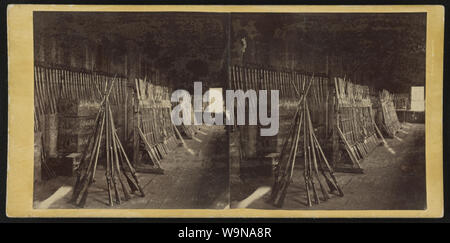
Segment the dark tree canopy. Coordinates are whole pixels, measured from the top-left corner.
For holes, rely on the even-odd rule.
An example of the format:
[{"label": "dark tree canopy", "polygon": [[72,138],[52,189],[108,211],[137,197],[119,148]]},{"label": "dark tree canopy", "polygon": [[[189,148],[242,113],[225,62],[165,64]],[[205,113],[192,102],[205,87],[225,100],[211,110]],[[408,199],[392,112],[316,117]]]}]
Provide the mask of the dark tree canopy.
[{"label": "dark tree canopy", "polygon": [[[333,75],[348,76],[357,82],[369,84],[379,88],[384,88],[399,92],[407,90],[412,85],[424,85],[425,81],[426,22],[426,14],[420,13],[385,14],[259,14],[232,14],[232,28],[233,44],[232,55],[234,63],[245,62],[287,68],[293,68],[313,72],[326,72],[328,58],[328,69]],[[245,54],[240,53],[240,41],[242,37],[246,37],[247,45]]]},{"label": "dark tree canopy", "polygon": [[[82,60],[88,51],[103,57],[86,66],[111,70],[119,69],[123,66],[139,65],[139,72],[145,75],[147,69],[158,69],[165,73],[179,88],[190,88],[193,81],[200,80],[212,86],[223,86],[227,80],[227,64],[251,64],[301,70],[312,72],[329,72],[333,75],[349,77],[356,82],[368,84],[380,89],[385,88],[395,92],[408,92],[410,85],[425,85],[426,13],[341,14],[323,14],[223,13],[151,13],[147,12],[131,13],[105,12],[101,13],[79,12],[40,12],[34,14],[35,40],[44,35],[50,40],[65,40],[60,44],[66,47],[55,58],[63,60],[69,56]],[[41,42],[48,46],[41,49],[47,49],[51,43]],[[86,45],[98,46],[90,49]]]},{"label": "dark tree canopy", "polygon": [[[226,83],[226,49],[227,39],[226,31],[227,15],[220,14],[200,13],[93,13],[86,12],[56,13],[41,13],[35,14],[35,34],[56,35],[63,33],[69,35],[71,40],[84,39],[110,47],[103,51],[104,57],[108,52],[112,57],[108,58],[107,62],[124,61],[123,57],[129,50],[131,44],[137,47],[140,56],[130,56],[129,58],[141,58],[142,69],[151,68],[160,70],[166,74],[171,81],[181,88],[191,86],[192,81],[199,80],[219,86]],[[68,44],[77,49],[84,49],[81,42]],[[59,39],[66,38],[60,36]]]}]

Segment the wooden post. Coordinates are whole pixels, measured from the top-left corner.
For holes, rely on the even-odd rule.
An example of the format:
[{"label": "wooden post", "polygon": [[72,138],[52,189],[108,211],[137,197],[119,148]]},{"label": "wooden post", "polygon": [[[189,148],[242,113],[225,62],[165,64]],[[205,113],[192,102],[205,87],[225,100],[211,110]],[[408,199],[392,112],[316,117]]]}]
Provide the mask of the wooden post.
[{"label": "wooden post", "polygon": [[331,114],[331,117],[329,126],[331,126],[332,132],[332,159],[331,161],[332,167],[335,167],[338,159],[339,158],[338,156],[340,152],[339,143],[339,137],[337,129],[337,122],[339,118],[338,108],[337,101],[337,97],[336,90],[334,84],[334,80],[328,69],[328,76],[330,81],[329,83],[329,87],[332,91],[333,89],[332,96],[330,99],[329,105],[329,109]]},{"label": "wooden post", "polygon": [[[139,113],[139,103],[137,99],[136,90],[133,88],[131,92],[131,97],[129,97],[131,104],[133,116],[133,121],[132,125],[133,129],[133,153],[132,160],[133,158],[132,164],[135,168],[140,161],[139,156],[140,150],[139,152],[139,147],[140,137],[138,129]],[[131,43],[126,43],[130,47],[128,50],[127,64],[128,84],[129,87],[135,87],[135,80],[138,76],[138,72],[137,68],[138,64],[135,60],[136,49]]]},{"label": "wooden post", "polygon": [[123,127],[124,133],[124,141],[128,141],[128,91],[127,84],[125,83],[122,85],[124,86],[123,89],[125,93],[124,108],[124,129]]},{"label": "wooden post", "polygon": [[139,142],[140,142],[138,122],[140,117],[139,116],[139,103],[137,99],[137,96],[135,91],[133,91],[133,99],[132,97],[133,103],[133,152],[133,163],[132,161],[134,168],[140,162],[139,155]]}]

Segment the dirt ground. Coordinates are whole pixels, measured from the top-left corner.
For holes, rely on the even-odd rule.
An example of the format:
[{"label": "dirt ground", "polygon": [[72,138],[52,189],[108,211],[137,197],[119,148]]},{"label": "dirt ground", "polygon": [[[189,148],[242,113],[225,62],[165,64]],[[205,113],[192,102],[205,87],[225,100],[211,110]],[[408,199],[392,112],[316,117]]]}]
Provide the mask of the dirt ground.
[{"label": "dirt ground", "polygon": [[[228,139],[224,126],[216,126],[210,127],[202,126],[194,139],[187,139],[186,144],[194,153],[190,153],[187,149],[181,146],[174,150],[171,155],[162,161],[162,165],[165,170],[165,175],[147,174],[139,173],[138,177],[146,195],[145,197],[133,196],[131,200],[124,202],[120,205],[115,205],[114,208],[163,208],[222,209],[229,205],[229,194],[232,201],[240,201],[247,197],[259,187],[272,185],[272,176],[258,176],[258,170],[249,170],[250,174],[242,175],[240,180],[232,179],[229,185]],[[327,201],[309,208],[306,205],[306,196],[303,182],[302,169],[296,169],[282,209],[341,210],[361,210],[424,209],[426,205],[425,172],[425,124],[404,124],[402,130],[397,133],[397,138],[387,139],[387,146],[380,145],[361,163],[365,174],[335,173],[336,177],[344,192],[344,197],[335,196]],[[107,195],[104,171],[100,170],[96,173],[96,183],[90,187],[86,208],[110,208],[107,204]],[[36,206],[63,186],[71,187],[74,183],[74,178],[66,177],[57,178],[35,184],[34,202]],[[250,204],[248,208],[267,209],[279,209],[266,202],[268,193]],[[48,208],[77,208],[68,202],[72,193],[67,193],[65,196],[51,204]]]},{"label": "dirt ground", "polygon": [[[335,196],[327,201],[309,208],[306,205],[306,192],[304,186],[304,181],[301,169],[295,170],[293,181],[290,186],[282,209],[343,210],[395,210],[422,209],[426,208],[425,156],[425,124],[404,124],[402,129],[397,133],[396,138],[386,139],[388,146],[379,146],[361,163],[365,174],[335,173],[345,195],[341,197]],[[241,200],[252,193],[257,188],[263,186],[272,186],[272,177],[242,176],[240,182],[233,181],[231,187],[231,201]],[[270,193],[269,193],[250,204],[248,208],[267,209],[278,209],[272,205],[266,202]]]},{"label": "dirt ground", "polygon": [[[227,206],[229,202],[228,191],[229,187],[228,176],[228,150],[225,146],[228,142],[226,131],[223,126],[202,126],[195,128],[201,130],[195,135],[195,139],[185,139],[187,147],[194,152],[190,153],[184,146],[178,147],[167,157],[161,163],[165,171],[165,175],[138,173],[138,179],[145,193],[145,197],[140,197],[133,195],[131,199],[119,205],[115,205],[114,208],[137,208],[176,209],[223,208]],[[110,208],[107,204],[108,200],[104,170],[99,168],[95,176],[96,181],[90,188],[85,208]],[[49,197],[62,186],[73,186],[75,178],[61,176],[54,179],[36,184],[34,198],[35,206]],[[71,196],[71,192],[60,199],[51,204],[48,208],[77,208],[68,202]]]}]

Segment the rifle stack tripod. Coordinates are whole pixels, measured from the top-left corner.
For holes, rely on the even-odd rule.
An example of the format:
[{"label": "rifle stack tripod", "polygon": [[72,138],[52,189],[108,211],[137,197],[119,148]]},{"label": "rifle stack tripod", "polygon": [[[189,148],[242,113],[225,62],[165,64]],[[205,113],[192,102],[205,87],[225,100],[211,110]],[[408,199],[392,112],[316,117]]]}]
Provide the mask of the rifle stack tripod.
[{"label": "rifle stack tripod", "polygon": [[319,193],[316,187],[316,182],[318,183],[323,196],[322,200],[327,201],[330,197],[329,193],[336,193],[340,196],[344,195],[335,177],[332,169],[327,160],[316,136],[313,127],[306,97],[313,81],[312,77],[307,87],[304,81],[302,84],[302,91],[301,95],[295,86],[296,93],[301,97],[289,131],[289,135],[284,139],[283,146],[275,173],[275,178],[270,199],[269,199],[275,206],[282,207],[286,196],[288,187],[292,179],[294,171],[295,163],[298,151],[301,149],[299,145],[303,139],[304,178],[307,196],[306,194],[307,205],[311,208],[312,204],[311,192],[316,204],[320,203]]},{"label": "rifle stack tripod", "polygon": [[108,191],[109,203],[110,207],[114,205],[113,196],[115,199],[115,203],[119,205],[122,201],[120,190],[120,186],[122,188],[123,200],[131,199],[130,194],[139,191],[139,196],[143,197],[144,193],[138,181],[134,167],[132,166],[118,137],[114,123],[113,116],[109,100],[109,96],[114,85],[115,77],[110,85],[106,85],[104,96],[100,104],[100,108],[96,118],[94,130],[89,139],[81,160],[80,165],[77,170],[77,179],[75,184],[71,201],[78,206],[84,207],[88,194],[88,190],[90,186],[95,180],[95,175],[99,159],[100,151],[103,147],[106,158],[106,173],[105,173]]}]

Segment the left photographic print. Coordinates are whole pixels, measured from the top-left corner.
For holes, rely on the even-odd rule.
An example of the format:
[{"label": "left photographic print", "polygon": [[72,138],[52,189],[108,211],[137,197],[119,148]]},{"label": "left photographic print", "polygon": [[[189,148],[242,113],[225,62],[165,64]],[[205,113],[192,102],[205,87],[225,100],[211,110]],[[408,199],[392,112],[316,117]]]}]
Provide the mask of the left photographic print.
[{"label": "left photographic print", "polygon": [[[229,203],[228,135],[225,125],[205,125],[200,122],[194,122],[190,125],[173,125],[171,115],[179,102],[174,102],[172,93],[177,90],[192,94],[200,88],[201,108],[194,106],[192,114],[188,119],[194,121],[198,110],[203,116],[222,117],[221,94],[226,90],[228,58],[227,44],[228,28],[228,15],[220,13],[172,12],[59,12],[39,11],[33,13],[34,63],[34,170],[33,209],[95,208],[152,209],[224,209]],[[206,107],[207,101],[218,104]],[[195,103],[195,97],[188,102]]]}]

